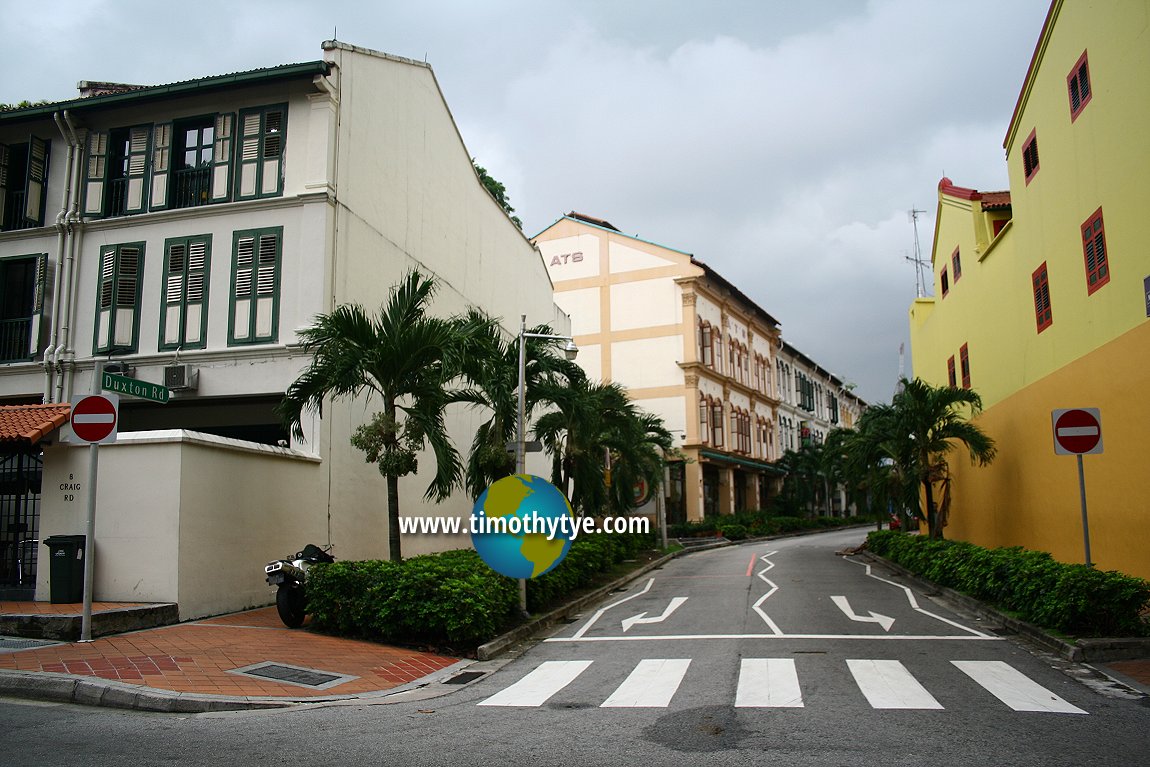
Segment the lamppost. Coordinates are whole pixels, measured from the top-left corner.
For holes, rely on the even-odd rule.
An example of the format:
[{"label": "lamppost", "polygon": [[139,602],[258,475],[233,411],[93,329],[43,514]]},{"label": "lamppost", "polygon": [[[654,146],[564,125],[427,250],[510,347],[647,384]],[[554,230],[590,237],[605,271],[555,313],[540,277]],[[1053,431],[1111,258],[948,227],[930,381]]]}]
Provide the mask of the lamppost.
[{"label": "lamppost", "polygon": [[[526,329],[526,314],[521,316],[521,327],[518,339],[518,365],[517,410],[516,451],[516,474],[525,474],[525,339],[532,338],[559,341],[567,341],[563,349],[565,357],[568,361],[573,361],[578,353],[578,348],[570,336],[530,333]],[[528,615],[526,599],[526,579],[519,579],[520,609],[524,616]]]}]

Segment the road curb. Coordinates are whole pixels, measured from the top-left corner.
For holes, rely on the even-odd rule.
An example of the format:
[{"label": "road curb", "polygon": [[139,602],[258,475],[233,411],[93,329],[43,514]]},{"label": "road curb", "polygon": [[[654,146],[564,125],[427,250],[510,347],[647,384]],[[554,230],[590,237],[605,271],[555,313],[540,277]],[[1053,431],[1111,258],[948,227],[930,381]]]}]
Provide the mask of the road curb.
[{"label": "road curb", "polygon": [[1050,633],[1039,627],[1008,615],[970,596],[920,577],[900,565],[868,551],[862,551],[855,555],[872,562],[884,565],[912,584],[927,593],[936,593],[976,613],[1000,623],[1008,630],[1022,636],[1072,662],[1103,662],[1150,657],[1150,638],[1108,638],[1076,639],[1073,643]]}]

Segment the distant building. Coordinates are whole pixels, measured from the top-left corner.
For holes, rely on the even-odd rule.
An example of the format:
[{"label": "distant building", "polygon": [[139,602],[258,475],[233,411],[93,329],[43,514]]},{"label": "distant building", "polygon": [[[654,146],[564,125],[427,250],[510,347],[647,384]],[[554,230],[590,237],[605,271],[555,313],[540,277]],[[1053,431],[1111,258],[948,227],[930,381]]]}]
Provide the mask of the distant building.
[{"label": "distant building", "polygon": [[[856,416],[860,402],[842,388],[842,383],[782,341],[778,321],[735,286],[693,255],[627,235],[605,220],[571,212],[534,237],[554,282],[556,303],[571,316],[572,331],[581,350],[578,361],[592,379],[620,382],[639,406],[663,418],[685,460],[672,465],[667,493],[668,518],[671,522],[694,521],[722,514],[764,507],[782,471],[773,465],[785,449],[779,435],[785,414],[798,430],[800,421],[819,431]],[[785,382],[779,374],[786,359],[789,370],[806,370],[819,393],[818,405],[799,411],[790,410],[794,375]]]},{"label": "distant building", "polygon": [[[272,594],[261,579],[262,564],[312,543],[334,545],[338,558],[380,558],[388,553],[384,477],[348,442],[353,430],[371,417],[379,401],[341,402],[304,421],[305,440],[293,441],[273,409],[308,361],[297,335],[316,315],[353,301],[375,313],[399,279],[413,267],[441,278],[435,309],[446,315],[473,305],[506,319],[509,336],[523,311],[566,332],[568,319],[556,310],[547,272],[537,252],[481,184],[429,65],[335,42],[327,42],[322,60],[147,87],[83,82],[84,98],[0,113],[0,287],[0,404],[65,403],[92,390],[95,361],[105,360],[139,381],[171,385],[175,393],[166,405],[123,397],[119,442],[101,449],[97,525],[97,599],[178,602],[184,619],[267,602]],[[0,490],[1,578],[10,586],[31,576],[44,597],[48,570],[16,572],[17,541],[83,532],[88,483],[86,451],[63,445],[67,428],[29,437],[0,433],[4,465],[21,478]],[[438,507],[422,501],[433,457],[421,458],[422,473],[401,480],[403,514],[470,514],[471,504],[463,492]],[[414,536],[404,541],[404,554],[468,545],[464,537]],[[458,410],[448,422],[459,448],[469,445],[481,414]]]},{"label": "distant building", "polygon": [[1150,515],[1145,500],[1150,492],[1150,453],[1145,448],[1150,380],[1150,196],[1143,182],[1150,170],[1144,126],[1150,121],[1150,48],[1144,39],[1150,12],[1144,2],[1118,2],[1098,6],[1054,0],[1044,24],[1004,142],[1010,181],[1010,191],[981,192],[941,179],[933,254],[935,297],[915,300],[910,311],[914,374],[932,383],[975,388],[987,407],[976,423],[996,439],[1000,455],[989,468],[972,468],[960,448],[951,456],[952,504],[946,535],[989,546],[1018,545],[1048,551],[1067,562],[1083,561],[1083,538],[1075,458],[1054,455],[1051,410],[1078,407],[1101,408],[1104,454],[1084,457],[1093,558],[1101,566],[1150,577]]}]

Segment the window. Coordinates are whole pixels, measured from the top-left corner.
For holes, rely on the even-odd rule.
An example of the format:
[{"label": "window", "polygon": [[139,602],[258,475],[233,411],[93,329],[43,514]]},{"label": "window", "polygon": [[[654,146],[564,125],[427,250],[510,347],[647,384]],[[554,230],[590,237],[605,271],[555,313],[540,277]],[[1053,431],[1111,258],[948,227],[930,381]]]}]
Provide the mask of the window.
[{"label": "window", "polygon": [[1027,185],[1039,169],[1039,159],[1036,135],[1036,130],[1032,132],[1024,144],[1022,153],[1025,178]]},{"label": "window", "polygon": [[41,318],[48,266],[46,254],[0,258],[0,362],[30,361],[39,349]]},{"label": "window", "polygon": [[699,428],[700,442],[706,445],[709,441],[709,425],[710,403],[706,397],[700,394],[699,411]]},{"label": "window", "polygon": [[1067,83],[1072,123],[1089,102],[1092,96],[1087,59],[1087,54],[1085,50],[1067,77]]},{"label": "window", "polygon": [[286,120],[286,104],[256,109],[243,110],[239,113],[240,141],[236,185],[236,197],[241,200],[275,196],[282,194],[282,160],[284,151]]},{"label": "window", "polygon": [[705,366],[713,368],[714,364],[713,351],[713,329],[709,322],[703,320],[700,326],[700,360]]},{"label": "window", "polygon": [[953,388],[957,386],[956,365],[955,357],[953,355],[948,358],[947,364],[948,376],[948,385]]},{"label": "window", "polygon": [[956,285],[962,275],[961,268],[960,251],[957,246],[951,257],[951,262],[954,282]]},{"label": "window", "polygon": [[1032,275],[1032,284],[1037,326],[1037,332],[1041,332],[1052,324],[1052,318],[1051,303],[1047,267],[1045,261]]},{"label": "window", "polygon": [[940,277],[941,291],[943,298],[948,294],[950,286],[947,269],[945,266],[941,272]]},{"label": "window", "polygon": [[47,172],[50,142],[30,135],[28,143],[9,145],[0,144],[0,230],[8,231],[44,226],[44,215]]},{"label": "window", "polygon": [[211,246],[211,234],[193,237],[167,240],[165,244],[165,264],[160,322],[159,350],[204,348],[207,316],[207,291]]},{"label": "window", "polygon": [[963,344],[960,348],[959,352],[962,384],[963,388],[971,389],[971,381],[969,357],[968,348],[968,344]]},{"label": "window", "polygon": [[996,219],[992,221],[993,231],[993,237],[997,237],[1001,231],[1009,221],[1011,219]]},{"label": "window", "polygon": [[242,231],[234,233],[233,252],[229,345],[276,342],[278,337],[278,315],[282,227]]},{"label": "window", "polygon": [[713,401],[711,405],[711,444],[717,447],[723,447],[724,443],[724,435],[723,406],[721,401]]},{"label": "window", "polygon": [[1110,275],[1105,240],[1102,210],[1100,207],[1082,226],[1082,231],[1085,265],[1087,280],[1088,295],[1092,294],[1109,281]]},{"label": "window", "polygon": [[104,246],[100,251],[100,271],[96,304],[97,310],[94,347],[97,353],[134,352],[137,348],[141,281],[145,246],[143,242]]}]

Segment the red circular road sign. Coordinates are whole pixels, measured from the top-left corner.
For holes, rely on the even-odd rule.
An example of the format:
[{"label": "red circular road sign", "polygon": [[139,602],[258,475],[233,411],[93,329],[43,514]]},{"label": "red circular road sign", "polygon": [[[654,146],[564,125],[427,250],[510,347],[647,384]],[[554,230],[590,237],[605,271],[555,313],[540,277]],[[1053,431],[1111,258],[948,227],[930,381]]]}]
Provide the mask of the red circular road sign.
[{"label": "red circular road sign", "polygon": [[88,442],[99,442],[109,437],[115,430],[118,418],[116,404],[106,397],[101,395],[90,395],[81,399],[73,406],[70,418],[73,431],[79,439]]},{"label": "red circular road sign", "polygon": [[1058,416],[1054,425],[1054,436],[1059,447],[1071,453],[1080,454],[1088,453],[1095,449],[1101,440],[1101,428],[1100,423],[1093,413],[1080,409],[1070,409]]}]

